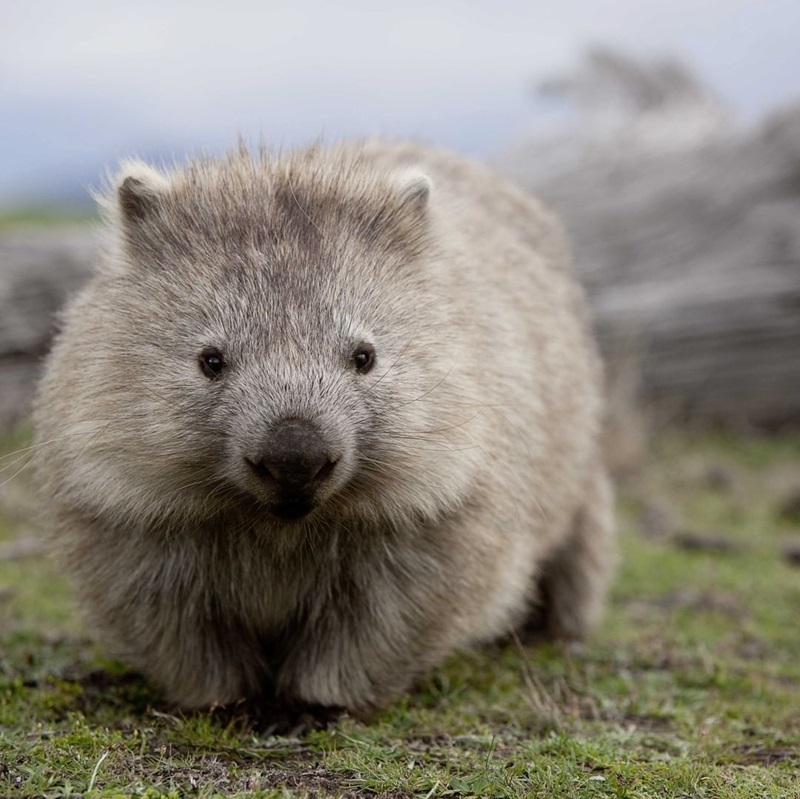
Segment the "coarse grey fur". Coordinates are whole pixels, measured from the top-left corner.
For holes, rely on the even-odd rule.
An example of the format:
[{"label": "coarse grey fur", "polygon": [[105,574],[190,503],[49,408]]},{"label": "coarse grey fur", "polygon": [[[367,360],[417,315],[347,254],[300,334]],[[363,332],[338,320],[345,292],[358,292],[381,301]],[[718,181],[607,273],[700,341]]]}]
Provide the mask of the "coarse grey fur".
[{"label": "coarse grey fur", "polygon": [[[600,363],[559,227],[539,204],[481,165],[420,144],[370,141],[277,154],[240,149],[221,159],[199,159],[169,173],[127,162],[104,200],[110,236],[94,279],[66,311],[39,390],[36,412],[38,473],[49,508],[53,542],[94,626],[117,654],[158,681],[169,697],[189,709],[261,697],[339,707],[362,715],[391,701],[455,649],[509,633],[544,596],[543,621],[551,635],[579,639],[597,618],[612,562],[612,500],[598,445],[602,412]],[[280,486],[251,469],[286,424],[304,424],[329,462],[330,474],[305,492],[314,509],[294,521],[278,516]],[[219,376],[204,374],[198,360],[211,348],[225,359]],[[377,360],[369,373],[356,370],[353,352],[372,344]]]}]

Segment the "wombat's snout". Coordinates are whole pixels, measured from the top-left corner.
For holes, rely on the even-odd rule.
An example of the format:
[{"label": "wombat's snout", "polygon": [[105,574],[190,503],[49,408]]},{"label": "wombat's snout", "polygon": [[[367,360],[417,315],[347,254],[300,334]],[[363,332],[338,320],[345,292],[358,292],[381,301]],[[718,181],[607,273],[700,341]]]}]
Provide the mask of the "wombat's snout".
[{"label": "wombat's snout", "polygon": [[276,493],[279,502],[272,508],[279,516],[298,517],[310,511],[316,491],[334,471],[338,458],[324,440],[314,425],[304,420],[289,419],[283,421],[269,433],[259,454],[244,457],[251,471]]}]

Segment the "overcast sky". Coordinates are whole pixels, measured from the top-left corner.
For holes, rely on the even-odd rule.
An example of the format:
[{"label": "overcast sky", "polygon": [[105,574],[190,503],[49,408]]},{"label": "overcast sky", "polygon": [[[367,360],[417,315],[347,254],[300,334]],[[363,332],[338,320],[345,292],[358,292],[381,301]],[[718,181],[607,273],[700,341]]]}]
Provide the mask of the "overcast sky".
[{"label": "overcast sky", "polygon": [[314,138],[377,133],[419,136],[480,155],[490,155],[523,130],[537,126],[548,108],[533,102],[528,90],[534,79],[569,68],[588,43],[616,45],[634,54],[679,55],[748,118],[800,95],[799,0],[567,0],[540,2],[529,0],[437,0],[382,3],[377,0],[295,0],[285,3],[233,0],[179,4],[168,0],[141,0],[127,9],[107,0],[0,0],[0,199],[15,200],[83,190],[95,174],[130,153],[177,157],[200,148],[221,149],[241,134],[283,145]]}]

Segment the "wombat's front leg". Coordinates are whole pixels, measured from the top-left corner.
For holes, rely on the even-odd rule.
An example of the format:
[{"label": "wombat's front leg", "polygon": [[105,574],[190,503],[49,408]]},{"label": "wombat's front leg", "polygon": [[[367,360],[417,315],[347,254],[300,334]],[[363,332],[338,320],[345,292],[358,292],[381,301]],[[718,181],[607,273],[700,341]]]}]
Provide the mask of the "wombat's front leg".
[{"label": "wombat's front leg", "polygon": [[411,688],[419,676],[442,661],[454,648],[452,610],[437,608],[437,599],[421,587],[396,584],[387,579],[387,572],[374,570],[382,578],[362,593],[332,602],[293,640],[291,649],[275,675],[277,696],[331,708],[344,708],[352,717],[367,718],[376,710],[390,704]]},{"label": "wombat's front leg", "polygon": [[315,729],[323,729],[343,715],[343,707],[325,705],[277,693],[271,640],[265,641],[258,636],[241,630],[235,635],[230,634],[236,623],[230,618],[221,624],[220,619],[197,618],[188,630],[170,643],[166,640],[168,636],[152,643],[171,652],[171,657],[152,657],[152,646],[149,653],[151,676],[165,688],[167,695],[185,709],[210,710],[225,719],[242,718],[262,735],[284,735],[296,737]]}]

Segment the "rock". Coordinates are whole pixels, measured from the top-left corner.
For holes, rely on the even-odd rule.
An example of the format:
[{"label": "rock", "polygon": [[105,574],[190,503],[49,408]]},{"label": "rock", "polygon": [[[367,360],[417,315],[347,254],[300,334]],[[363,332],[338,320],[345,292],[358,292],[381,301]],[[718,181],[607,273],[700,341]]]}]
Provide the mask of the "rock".
[{"label": "rock", "polygon": [[782,552],[784,560],[792,566],[800,567],[800,539],[797,539],[784,544]]},{"label": "rock", "polygon": [[782,502],[779,509],[779,514],[783,519],[787,521],[800,523],[800,487],[787,496]]},{"label": "rock", "polygon": [[498,163],[523,186],[539,194],[565,219],[592,302],[601,344],[612,363],[619,352],[636,349],[641,373],[641,397],[675,417],[770,428],[800,421],[800,117],[800,103],[749,129],[736,124],[732,114],[684,68],[670,63],[644,63],[602,50],[591,54],[582,68],[547,87],[576,102],[580,114],[572,127],[530,139],[509,150]]},{"label": "rock", "polygon": [[685,530],[674,533],[670,540],[679,548],[689,551],[719,553],[732,553],[742,550],[739,545],[723,534],[714,532]]},{"label": "rock", "polygon": [[41,357],[46,351],[54,329],[56,313],[69,295],[79,288],[88,276],[96,243],[91,227],[65,228],[24,227],[2,232],[0,236],[0,435],[27,416]]}]

